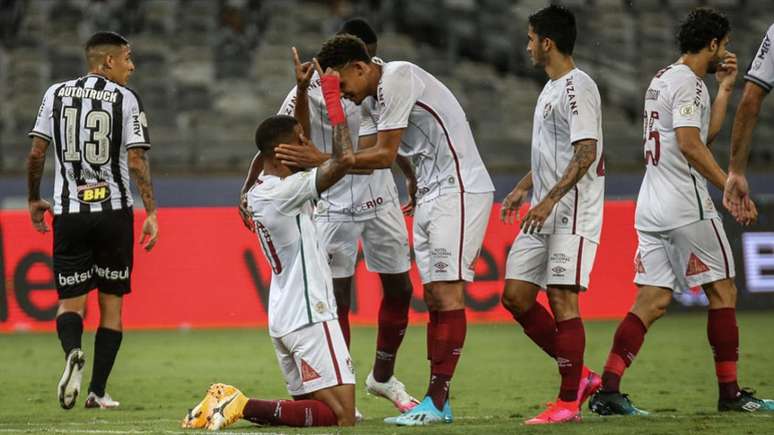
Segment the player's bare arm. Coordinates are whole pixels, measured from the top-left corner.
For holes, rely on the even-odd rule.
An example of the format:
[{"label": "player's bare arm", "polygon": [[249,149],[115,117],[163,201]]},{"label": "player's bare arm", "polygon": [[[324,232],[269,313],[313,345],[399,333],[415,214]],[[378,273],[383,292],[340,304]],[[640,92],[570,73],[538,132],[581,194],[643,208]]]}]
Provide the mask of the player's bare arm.
[{"label": "player's bare arm", "polygon": [[735,80],[737,73],[737,62],[736,55],[728,51],[722,64],[719,65],[715,75],[718,83],[718,91],[712,106],[709,129],[708,134],[707,145],[711,145],[723,126],[729,102],[733,92]]},{"label": "player's bare arm", "polygon": [[723,190],[726,179],[726,174],[717,163],[709,148],[701,141],[699,129],[694,127],[679,127],[675,129],[679,149],[688,161],[690,165],[694,168],[711,183],[719,189]]},{"label": "player's bare arm", "polygon": [[128,151],[128,165],[131,176],[139,190],[146,212],[146,218],[142,226],[140,243],[146,251],[150,251],[154,246],[158,239],[158,233],[157,212],[151,180],[150,168],[148,159],[145,150],[140,148],[133,148]]},{"label": "player's bare arm", "polygon": [[32,223],[34,227],[38,232],[45,233],[50,230],[44,219],[45,212],[51,210],[51,203],[40,198],[40,184],[42,177],[45,164],[46,153],[49,145],[49,141],[36,136],[32,140],[32,146],[27,161],[28,206]]},{"label": "player's bare arm", "polygon": [[565,171],[562,177],[557,183],[549,192],[547,196],[542,200],[526,214],[520,226],[522,230],[528,233],[534,233],[539,232],[542,228],[543,224],[552,211],[554,206],[565,194],[571,190],[586,173],[596,158],[596,149],[597,141],[593,139],[585,139],[573,143],[575,150],[573,157]]},{"label": "player's bare arm", "polygon": [[[318,167],[316,174],[316,186],[318,192],[323,192],[340,180],[354,164],[355,160],[350,133],[341,103],[340,94],[339,73],[329,67],[324,74],[317,60],[313,59],[314,65],[321,79],[321,84],[330,123],[333,128],[333,138],[331,158]],[[302,136],[301,140],[306,146],[308,141]]]},{"label": "player's bare arm", "polygon": [[728,174],[723,196],[723,204],[739,222],[744,215],[744,211],[750,208],[752,202],[749,196],[749,186],[745,175],[753,131],[758,119],[762,103],[767,94],[763,88],[753,82],[746,82],[742,97],[738,105],[732,129],[730,159]]},{"label": "player's bare arm", "polygon": [[241,188],[240,193],[239,213],[242,221],[245,226],[249,231],[254,232],[254,224],[247,202],[247,197],[246,195],[249,190],[255,183],[259,175],[263,168],[263,159],[259,151],[252,160],[246,177]]},{"label": "player's bare arm", "polygon": [[405,129],[392,129],[394,130],[380,131],[376,134],[376,144],[372,147],[361,150],[355,153],[356,161],[354,167],[358,169],[381,169],[391,167],[396,158],[400,144],[401,138]]},{"label": "player's bare arm", "polygon": [[296,80],[296,103],[294,107],[294,116],[301,126],[306,136],[309,137],[311,133],[309,108],[308,101],[308,88],[312,77],[315,71],[314,65],[310,62],[301,63],[298,51],[296,47],[292,47],[292,54],[294,65]]},{"label": "player's bare arm", "polygon": [[512,224],[520,218],[519,213],[519,209],[521,205],[527,198],[532,187],[532,174],[530,170],[516,185],[510,193],[506,196],[501,205],[501,221],[504,223]]},{"label": "player's bare arm", "polygon": [[417,180],[414,168],[409,158],[397,154],[395,162],[403,174],[405,180],[408,197],[407,203],[402,205],[401,209],[404,215],[409,216],[413,216],[415,205],[416,207]]},{"label": "player's bare arm", "polygon": [[318,167],[316,178],[316,186],[318,192],[323,192],[332,186],[337,182],[345,175],[355,162],[354,154],[349,129],[346,122],[333,126],[334,139],[333,140],[331,158]]}]

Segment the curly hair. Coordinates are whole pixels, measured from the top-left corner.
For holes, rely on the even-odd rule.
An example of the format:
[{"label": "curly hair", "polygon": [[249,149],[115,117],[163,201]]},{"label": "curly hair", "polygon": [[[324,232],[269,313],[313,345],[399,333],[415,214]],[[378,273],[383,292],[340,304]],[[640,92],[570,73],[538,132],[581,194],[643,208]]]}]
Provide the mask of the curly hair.
[{"label": "curly hair", "polygon": [[696,8],[689,13],[685,19],[681,22],[676,34],[676,38],[681,53],[697,53],[709,45],[712,40],[717,39],[719,43],[730,31],[730,23],[727,17],[723,14],[711,8]]},{"label": "curly hair", "polygon": [[325,42],[316,56],[318,62],[323,70],[329,67],[336,68],[343,66],[351,62],[357,61],[370,62],[370,57],[366,47],[362,40],[352,35],[346,34],[341,34],[333,37]]},{"label": "curly hair", "polygon": [[255,134],[255,144],[263,155],[270,156],[274,155],[274,148],[283,140],[287,140],[292,134],[297,122],[295,118],[287,115],[274,115],[264,120],[257,128]]}]

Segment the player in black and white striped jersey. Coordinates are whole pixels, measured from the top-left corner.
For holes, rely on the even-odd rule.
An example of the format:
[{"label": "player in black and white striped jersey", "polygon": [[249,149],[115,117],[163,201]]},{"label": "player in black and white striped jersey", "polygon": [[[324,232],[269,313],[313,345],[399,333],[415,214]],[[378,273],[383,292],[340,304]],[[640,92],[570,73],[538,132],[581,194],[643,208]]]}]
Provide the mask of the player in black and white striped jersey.
[{"label": "player in black and white striped jersey", "polygon": [[57,314],[57,331],[66,356],[66,366],[58,387],[60,405],[66,409],[72,408],[79,392],[82,372],[85,361],[81,347],[84,310],[88,293],[95,288],[99,288],[100,322],[95,341],[94,367],[86,407],[112,408],[119,405],[104,390],[122,339],[121,307],[122,296],[131,292],[130,279],[133,261],[133,226],[132,197],[129,185],[130,174],[139,188],[147,215],[143,225],[141,242],[148,251],[155,245],[158,235],[156,209],[146,152],[151,147],[146,118],[138,94],[125,86],[134,70],[129,43],[125,38],[113,32],[98,32],[90,38],[85,48],[90,72],[85,76],[53,85],[46,91],[35,124],[29,134],[32,138],[32,148],[27,160],[29,193],[28,202],[33,227],[44,234],[49,228],[44,219],[45,211],[52,211],[51,203],[40,198],[40,183],[49,144],[55,147],[55,179],[53,213],[54,245],[53,262],[56,285],[60,302]]}]

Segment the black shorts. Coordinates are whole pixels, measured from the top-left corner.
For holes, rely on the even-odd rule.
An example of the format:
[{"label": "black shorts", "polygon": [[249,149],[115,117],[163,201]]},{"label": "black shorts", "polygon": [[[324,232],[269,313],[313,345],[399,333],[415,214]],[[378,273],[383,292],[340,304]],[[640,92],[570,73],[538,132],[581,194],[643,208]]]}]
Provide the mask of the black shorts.
[{"label": "black shorts", "polygon": [[81,296],[96,288],[101,292],[121,296],[131,291],[130,280],[133,262],[133,213],[131,208],[116,210],[55,215],[53,222],[54,245],[53,250],[53,268],[57,291],[60,299],[66,299]]}]

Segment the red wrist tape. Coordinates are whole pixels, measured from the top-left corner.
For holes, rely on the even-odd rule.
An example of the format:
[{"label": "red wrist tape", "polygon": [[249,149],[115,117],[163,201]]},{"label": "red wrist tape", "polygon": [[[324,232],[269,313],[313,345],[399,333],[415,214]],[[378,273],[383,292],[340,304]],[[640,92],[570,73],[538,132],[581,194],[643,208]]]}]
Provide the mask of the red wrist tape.
[{"label": "red wrist tape", "polygon": [[325,75],[321,79],[321,83],[322,91],[326,106],[330,123],[334,126],[345,122],[346,118],[344,112],[340,99],[340,81],[338,77]]}]

